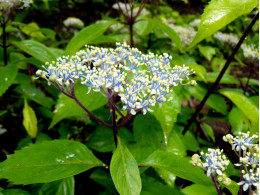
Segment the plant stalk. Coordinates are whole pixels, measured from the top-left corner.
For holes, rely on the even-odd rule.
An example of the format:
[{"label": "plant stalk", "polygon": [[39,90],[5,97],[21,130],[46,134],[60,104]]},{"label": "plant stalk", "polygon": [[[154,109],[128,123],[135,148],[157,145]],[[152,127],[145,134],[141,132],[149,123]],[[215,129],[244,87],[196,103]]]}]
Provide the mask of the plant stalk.
[{"label": "plant stalk", "polygon": [[216,181],[215,176],[214,177],[211,173],[211,178],[217,191],[219,195],[223,195],[222,194],[218,186]]},{"label": "plant stalk", "polygon": [[190,127],[193,122],[196,118],[202,108],[210,96],[217,87],[219,83],[225,72],[229,66],[235,55],[240,47],[242,43],[245,39],[249,32],[251,31],[252,27],[255,23],[259,17],[259,11],[254,17],[253,19],[244,32],[242,36],[234,49],[232,53],[229,57],[221,71],[216,80],[209,90],[207,92],[203,99],[192,116],[188,123],[185,127],[182,133],[184,135]]},{"label": "plant stalk", "polygon": [[4,64],[6,67],[8,59],[7,52],[6,37],[6,23],[4,20],[2,24],[1,27],[2,25],[2,30],[3,44],[2,44],[4,55]]},{"label": "plant stalk", "polygon": [[[243,172],[242,171],[244,170],[244,166],[241,166],[241,171],[240,182],[243,181]],[[243,185],[240,185],[239,189],[239,193],[237,194],[242,195],[243,187]]]}]

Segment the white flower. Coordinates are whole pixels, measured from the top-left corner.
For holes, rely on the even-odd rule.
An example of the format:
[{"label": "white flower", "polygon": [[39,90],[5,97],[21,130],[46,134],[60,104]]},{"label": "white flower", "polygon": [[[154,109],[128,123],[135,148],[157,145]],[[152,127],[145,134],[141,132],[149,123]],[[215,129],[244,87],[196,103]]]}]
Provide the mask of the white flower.
[{"label": "white flower", "polygon": [[68,17],[67,19],[63,21],[63,24],[67,27],[73,26],[74,27],[83,27],[84,26],[84,22],[78,18],[72,17]]}]

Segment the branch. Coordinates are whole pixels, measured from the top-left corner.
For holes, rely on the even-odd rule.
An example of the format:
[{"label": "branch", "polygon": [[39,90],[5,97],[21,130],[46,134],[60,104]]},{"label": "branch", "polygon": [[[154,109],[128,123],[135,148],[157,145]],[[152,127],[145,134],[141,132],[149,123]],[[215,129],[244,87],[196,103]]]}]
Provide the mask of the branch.
[{"label": "branch", "polygon": [[196,109],[195,113],[192,116],[188,123],[185,127],[183,132],[181,133],[184,135],[190,127],[193,122],[196,118],[202,108],[210,96],[217,87],[219,83],[225,72],[229,66],[235,55],[240,47],[242,43],[245,39],[249,32],[251,31],[252,27],[257,20],[259,16],[259,11],[254,17],[253,19],[244,32],[242,36],[234,49],[232,53],[229,57],[221,71],[216,80],[209,90],[207,92],[203,99],[199,105]]}]

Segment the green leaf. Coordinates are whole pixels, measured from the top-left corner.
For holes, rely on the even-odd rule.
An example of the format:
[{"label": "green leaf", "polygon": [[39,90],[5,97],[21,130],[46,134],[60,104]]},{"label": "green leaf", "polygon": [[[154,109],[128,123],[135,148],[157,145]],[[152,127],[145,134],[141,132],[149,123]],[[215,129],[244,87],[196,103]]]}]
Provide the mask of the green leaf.
[{"label": "green leaf", "polygon": [[138,35],[143,36],[145,36],[149,34],[152,30],[154,26],[153,23],[146,21],[140,21],[136,23],[135,22],[134,29],[138,34]]},{"label": "green leaf", "polygon": [[186,149],[191,151],[196,152],[200,150],[200,148],[197,140],[194,135],[194,134],[189,131],[183,136],[183,142],[184,144]]},{"label": "green leaf", "polygon": [[165,185],[162,183],[154,179],[155,178],[144,176],[146,177],[142,177],[142,188],[141,195],[183,195],[183,193],[177,190],[172,188],[172,187]]},{"label": "green leaf", "polygon": [[0,67],[0,96],[2,96],[5,92],[11,85],[15,78],[17,74],[17,68],[16,64],[8,64],[8,65],[4,67]]},{"label": "green leaf", "polygon": [[23,84],[16,87],[15,90],[17,92],[28,99],[33,101],[39,104],[48,108],[51,108],[52,106],[55,102],[52,98],[48,97],[41,91],[37,88],[29,84]]},{"label": "green leaf", "polygon": [[2,191],[0,193],[2,195],[30,195],[30,193],[26,191],[19,189],[6,189]]},{"label": "green leaf", "polygon": [[[211,94],[211,95],[206,102],[207,105],[219,112],[225,115],[226,113],[227,115],[227,105],[224,99],[220,95],[216,94]],[[188,90],[190,94],[196,98],[201,101],[204,97],[206,94],[207,90],[201,86],[197,85],[195,86],[188,86],[186,87]]]},{"label": "green leaf", "polygon": [[[50,129],[61,120],[65,118],[76,117],[87,113],[72,99],[62,94],[60,94],[57,104],[55,106],[54,114],[55,114],[49,128]],[[94,92],[93,91],[88,94],[85,93],[88,91],[88,87],[84,85],[78,84],[75,86],[75,90],[76,96],[83,105],[90,111],[92,111],[106,104],[107,103],[107,99],[103,97],[100,93]]]},{"label": "green leaf", "polygon": [[118,144],[117,148],[113,154],[110,166],[110,170],[113,181],[119,193],[123,195],[131,195],[129,194],[135,195],[140,194],[141,190],[141,180],[137,162],[136,161],[126,146],[122,144],[120,139],[118,136]]},{"label": "green leaf", "polygon": [[201,17],[201,20],[198,31],[191,44],[188,49],[192,48],[194,46],[201,41],[207,37],[211,35],[237,18],[242,15],[251,12],[258,4],[258,0],[238,0],[240,1],[234,0],[211,0],[208,6],[205,8],[204,12]]},{"label": "green leaf", "polygon": [[236,182],[232,180],[231,179],[231,184],[229,185],[224,185],[222,182],[221,185],[225,187],[223,188],[227,188],[232,194],[233,195],[237,195],[239,190],[239,187],[241,186],[237,185],[237,182]]},{"label": "green leaf", "polygon": [[[100,125],[100,126],[96,127],[98,128],[90,135],[89,140],[86,144],[88,147],[93,149],[99,152],[112,152],[115,147],[114,139],[113,135],[113,131],[109,128]],[[127,138],[125,134],[126,131],[126,134],[128,130],[125,128],[121,128],[119,132],[119,136],[122,138]]]},{"label": "green leaf", "polygon": [[26,99],[24,99],[24,103],[23,116],[23,124],[27,132],[32,139],[35,139],[37,135],[38,131],[37,123],[37,119],[34,111],[28,104]]},{"label": "green leaf", "polygon": [[75,188],[75,184],[74,177],[69,177],[61,180],[59,180],[49,183],[44,184],[40,189],[38,193],[40,195],[74,195]]},{"label": "green leaf", "polygon": [[186,155],[186,148],[183,141],[182,136],[183,135],[181,135],[177,132],[173,130],[169,136],[169,137],[166,150],[167,151],[171,152],[177,155],[184,156]]},{"label": "green leaf", "polygon": [[156,150],[160,148],[161,149],[164,145],[165,141],[164,137],[163,132],[159,123],[154,116],[149,113],[148,112],[145,116],[143,115],[137,115],[134,120],[133,127],[133,133],[135,138],[136,144],[132,145],[131,146],[130,148],[132,153],[137,161],[138,163],[146,158]]},{"label": "green leaf", "polygon": [[117,191],[112,180],[111,176],[108,171],[103,170],[105,169],[98,168],[88,177],[93,180],[102,186],[105,187],[106,191],[109,195],[117,194]]},{"label": "green leaf", "polygon": [[207,73],[206,68],[201,65],[195,64],[185,64],[185,66],[187,66],[191,69],[189,70],[193,69],[195,71],[194,75],[195,74],[200,77],[203,81],[206,81],[205,77],[206,73]]},{"label": "green leaf", "polygon": [[199,45],[198,47],[201,54],[202,54],[209,62],[216,53],[216,48],[209,46],[203,46]]},{"label": "green leaf", "polygon": [[189,195],[216,195],[218,194],[214,186],[207,186],[199,184],[195,184],[191,185],[187,187],[185,187],[182,191],[184,194]]},{"label": "green leaf", "polygon": [[176,176],[169,171],[164,169],[155,168],[155,170],[158,174],[168,186],[174,187],[176,179]]},{"label": "green leaf", "polygon": [[259,106],[259,96],[257,95],[256,96],[252,96],[248,98],[251,100],[258,108]]},{"label": "green leaf", "polygon": [[176,95],[179,94],[180,94],[178,89],[181,89],[175,87],[173,92],[168,95],[167,94],[167,98],[171,97],[174,99],[171,101],[162,103],[162,108],[160,109],[158,104],[153,108],[154,112],[150,113],[155,116],[155,117],[159,122],[163,130],[164,134],[165,141],[167,144],[169,135],[171,132],[175,122],[176,122],[178,113],[181,111],[181,103],[182,99],[181,95]]},{"label": "green leaf", "polygon": [[[233,76],[226,74],[225,73],[220,81],[221,84],[236,84],[238,85],[239,83]],[[213,83],[215,82],[219,74],[219,73],[214,72],[210,72],[206,74],[205,77],[206,81]],[[197,81],[205,81],[199,78],[196,78]]]},{"label": "green leaf", "polygon": [[215,142],[215,138],[213,130],[211,127],[212,126],[207,125],[209,124],[203,123],[202,124],[206,132],[213,141],[214,142]]},{"label": "green leaf", "polygon": [[[259,86],[259,80],[253,79],[249,79],[249,80],[248,84],[251,85]],[[244,78],[239,79],[245,84],[247,83],[248,78],[246,78],[248,77]]]},{"label": "green leaf", "polygon": [[173,174],[179,177],[193,182],[196,183],[209,186],[213,185],[212,181],[205,175],[203,170],[198,167],[193,167],[190,163],[188,159],[174,154],[169,152],[157,150],[152,154],[145,160],[142,162],[140,166],[151,166],[155,168],[157,168],[164,169],[169,171]]},{"label": "green leaf", "polygon": [[68,44],[65,50],[65,54],[73,55],[82,47],[87,44],[91,44],[91,41],[94,40],[100,36],[107,30],[109,26],[110,26],[115,22],[107,22],[105,23],[98,23],[90,25],[84,28],[74,36]]},{"label": "green leaf", "polygon": [[15,184],[22,184],[24,185],[36,183],[45,183],[69,177],[75,175],[92,168],[98,166],[104,166],[102,162],[96,158],[88,148],[84,145],[79,142],[74,141],[70,140],[55,140],[53,141],[47,141],[37,144],[31,145],[20,150],[15,152],[15,154],[9,156],[4,162],[0,163],[0,177],[7,179]]},{"label": "green leaf", "polygon": [[114,186],[111,176],[108,172],[103,170],[104,169],[98,168],[88,177],[91,179],[95,181],[99,184],[103,186],[103,187],[110,188]]},{"label": "green leaf", "polygon": [[20,27],[22,32],[29,36],[38,38],[45,37],[40,31],[40,29],[37,23],[33,22],[32,22],[28,24],[24,24],[26,25]]},{"label": "green leaf", "polygon": [[26,53],[27,53],[33,57],[45,63],[45,62],[49,62],[56,59],[55,55],[53,53],[50,49],[41,43],[37,42],[38,41],[28,40],[23,40],[25,41],[13,42],[13,44]]},{"label": "green leaf", "polygon": [[219,91],[220,93],[230,99],[243,113],[251,122],[251,129],[252,133],[257,133],[259,129],[259,110],[255,105],[249,98],[242,94],[238,92],[232,90],[226,89],[224,89]]},{"label": "green leaf", "polygon": [[235,107],[233,107],[228,116],[228,118],[232,128],[232,132],[234,135],[238,135],[239,132],[245,132],[245,134],[248,130],[249,122],[248,120],[239,108]]},{"label": "green leaf", "polygon": [[182,43],[180,38],[176,32],[171,28],[165,24],[158,20],[153,18],[154,19],[146,18],[147,22],[148,20],[149,22],[163,30],[176,45],[177,48],[181,51],[182,51]]}]

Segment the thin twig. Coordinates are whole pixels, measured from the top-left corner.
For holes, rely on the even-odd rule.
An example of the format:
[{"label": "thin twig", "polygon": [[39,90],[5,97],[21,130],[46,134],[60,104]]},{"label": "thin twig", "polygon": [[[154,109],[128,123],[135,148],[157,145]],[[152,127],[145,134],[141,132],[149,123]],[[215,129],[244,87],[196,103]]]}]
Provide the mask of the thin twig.
[{"label": "thin twig", "polygon": [[217,191],[219,195],[223,195],[222,194],[218,186],[216,181],[215,176],[214,177],[211,173],[211,178]]},{"label": "thin twig", "polygon": [[74,88],[75,87],[72,87],[71,92],[71,98],[75,100],[78,105],[93,118],[100,123],[107,127],[112,129],[112,126],[106,123],[100,119],[92,113],[79,101],[75,95]]},{"label": "thin twig", "polygon": [[242,36],[234,49],[232,53],[229,57],[221,71],[216,80],[209,90],[207,92],[203,99],[192,116],[188,123],[185,127],[182,133],[184,135],[190,127],[193,122],[196,118],[202,108],[210,96],[217,87],[219,83],[225,72],[229,66],[235,55],[240,47],[242,43],[245,39],[249,32],[251,31],[252,27],[257,20],[259,16],[259,11],[254,17],[253,19],[244,32]]}]

